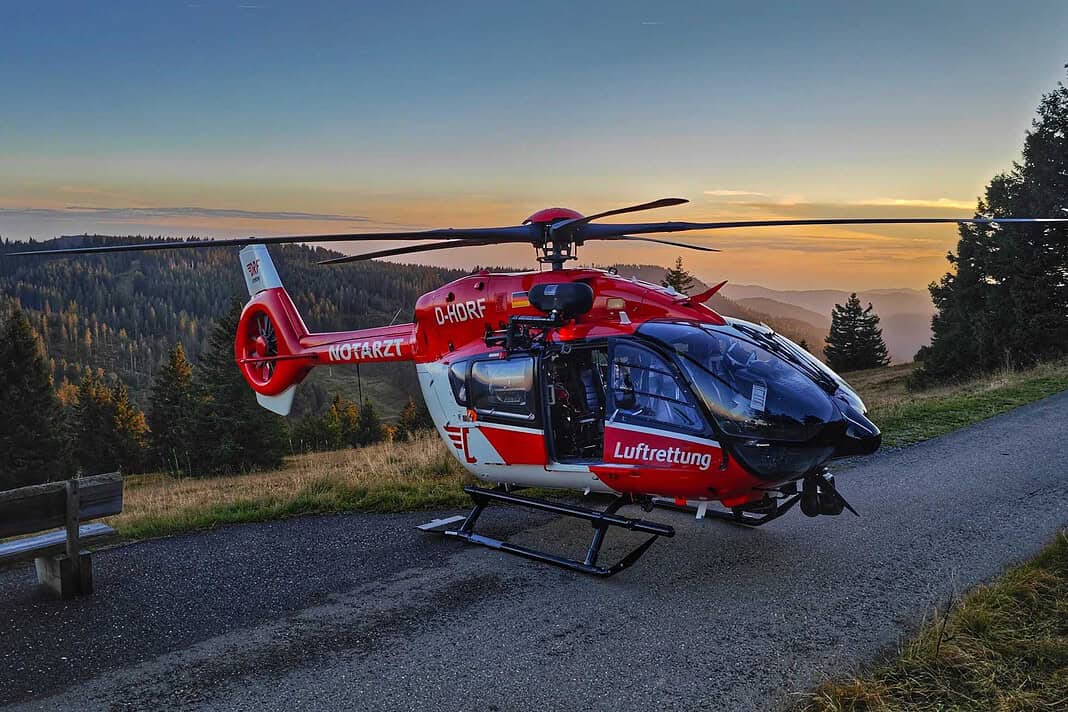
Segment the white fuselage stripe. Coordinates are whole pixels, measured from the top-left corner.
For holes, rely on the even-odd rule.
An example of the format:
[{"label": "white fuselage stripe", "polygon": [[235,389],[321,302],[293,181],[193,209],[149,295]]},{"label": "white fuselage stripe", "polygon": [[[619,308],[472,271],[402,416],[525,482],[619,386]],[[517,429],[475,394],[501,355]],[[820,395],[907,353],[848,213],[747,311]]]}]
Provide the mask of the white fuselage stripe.
[{"label": "white fuselage stripe", "polygon": [[721,447],[718,441],[708,439],[686,434],[679,433],[672,431],[662,430],[629,424],[612,422],[606,424],[606,428],[615,428],[643,434],[665,437],[681,440],[688,442],[716,447]]}]

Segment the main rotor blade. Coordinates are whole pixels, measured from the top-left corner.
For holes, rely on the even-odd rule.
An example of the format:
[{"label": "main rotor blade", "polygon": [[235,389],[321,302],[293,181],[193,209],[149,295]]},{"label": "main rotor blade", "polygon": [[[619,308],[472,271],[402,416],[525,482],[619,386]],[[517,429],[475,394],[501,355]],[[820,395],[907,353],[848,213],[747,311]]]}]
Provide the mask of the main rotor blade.
[{"label": "main rotor blade", "polygon": [[322,260],[317,263],[323,265],[334,265],[398,255],[417,253],[445,249],[461,247],[483,246],[499,244],[511,244],[528,241],[524,239],[500,240],[493,241],[473,239],[463,239],[459,240],[451,240],[411,246],[392,248]]},{"label": "main rotor blade", "polygon": [[66,255],[117,252],[226,247],[256,244],[273,244],[401,240],[467,239],[485,241],[491,243],[496,240],[513,241],[530,241],[536,239],[536,227],[528,225],[506,227],[463,229],[441,229],[407,232],[334,234],[255,237],[212,240],[198,240],[142,243],[138,244],[78,247],[14,252],[8,254],[21,256],[42,255]]},{"label": "main rotor blade", "polygon": [[834,219],[800,219],[732,221],[702,223],[688,222],[673,222],[626,224],[588,224],[579,226],[573,235],[577,243],[592,239],[603,239],[624,235],[674,232],[696,230],[823,225],[925,224],[998,224],[1021,223],[1059,223],[1068,222],[1068,218],[1027,218],[1007,217],[1003,218],[856,218]]},{"label": "main rotor blade", "polygon": [[551,233],[571,231],[576,227],[604,217],[689,203],[688,199],[680,198],[663,198],[657,200],[641,204],[602,212],[591,215],[560,222],[551,226]]},{"label": "main rotor blade", "polygon": [[595,240],[619,240],[640,241],[672,246],[708,252],[720,252],[721,250],[713,248],[687,243],[647,237],[639,237],[626,235],[618,236],[596,238],[589,238]]}]

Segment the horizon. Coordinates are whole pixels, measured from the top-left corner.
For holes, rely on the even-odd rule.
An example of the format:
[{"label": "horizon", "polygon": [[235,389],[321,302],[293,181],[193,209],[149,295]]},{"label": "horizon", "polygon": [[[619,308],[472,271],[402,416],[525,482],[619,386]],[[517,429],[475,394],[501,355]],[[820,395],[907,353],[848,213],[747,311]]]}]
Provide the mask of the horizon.
[{"label": "horizon", "polygon": [[[0,236],[18,240],[84,233],[224,237],[516,224],[538,209],[558,204],[588,213],[666,196],[690,197],[690,205],[649,212],[648,219],[711,220],[823,217],[970,217],[987,181],[1016,161],[1039,99],[1063,77],[1068,5],[1042,0],[1029,13],[995,2],[873,8],[831,2],[804,8],[777,2],[760,14],[731,4],[662,3],[542,4],[536,7],[283,4],[195,3],[19,6],[0,30],[7,60],[0,67],[7,114],[0,138]],[[713,256],[656,246],[586,245],[578,254],[583,262],[671,264],[678,255],[698,277],[783,289],[924,289],[950,268],[944,254],[956,246],[956,227],[950,226],[759,229],[688,234],[686,240],[724,249]],[[478,263],[516,263],[516,250],[502,247],[432,253],[399,261],[466,268]],[[332,245],[346,254],[383,245]],[[550,44],[516,41],[521,36],[554,38]],[[535,264],[531,249],[518,266]]]}]

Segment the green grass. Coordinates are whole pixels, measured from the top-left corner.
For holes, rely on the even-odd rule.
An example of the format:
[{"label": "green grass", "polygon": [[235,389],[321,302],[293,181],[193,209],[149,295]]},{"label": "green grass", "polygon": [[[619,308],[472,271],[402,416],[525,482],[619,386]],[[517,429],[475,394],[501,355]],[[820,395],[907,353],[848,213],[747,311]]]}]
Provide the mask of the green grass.
[{"label": "green grass", "polygon": [[[885,445],[893,447],[913,444],[957,430],[1064,390],[1068,389],[1068,362],[1061,361],[1026,370],[1002,372],[982,379],[926,391],[906,392],[871,404],[870,418],[883,430]],[[907,379],[908,372],[898,367],[897,378],[902,381]],[[861,385],[861,396],[868,398]],[[888,384],[883,382],[882,387],[889,390]]]},{"label": "green grass", "polygon": [[123,513],[107,520],[125,539],[140,539],[214,527],[222,524],[270,521],[301,515],[358,511],[369,512],[397,512],[463,506],[468,502],[461,486],[472,481],[435,432],[427,432],[406,443],[381,443],[362,449],[308,454],[290,458],[281,469],[212,478],[184,478],[163,474],[138,475],[126,478]]},{"label": "green grass", "polygon": [[801,707],[806,712],[979,711],[1068,710],[1068,532],[1062,532],[1037,558],[1010,570],[992,583],[977,588],[950,608],[947,615],[931,620],[915,639],[902,648],[898,657],[879,666],[868,675],[821,686]]},{"label": "green grass", "polygon": [[356,486],[324,477],[308,483],[291,495],[287,494],[236,499],[228,502],[196,507],[186,507],[172,512],[134,518],[117,526],[122,538],[133,540],[165,536],[188,531],[208,529],[224,524],[272,521],[303,515],[357,512],[387,513],[466,506],[470,501],[453,478],[404,484],[392,482],[378,486]]}]

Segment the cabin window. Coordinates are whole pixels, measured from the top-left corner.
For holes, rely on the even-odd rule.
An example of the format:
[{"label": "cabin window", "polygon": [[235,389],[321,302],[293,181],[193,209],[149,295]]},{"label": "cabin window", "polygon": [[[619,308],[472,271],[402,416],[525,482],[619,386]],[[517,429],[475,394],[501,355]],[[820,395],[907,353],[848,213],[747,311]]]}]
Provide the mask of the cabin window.
[{"label": "cabin window", "polygon": [[449,380],[452,391],[457,404],[464,406],[468,406],[468,393],[467,384],[468,372],[470,365],[470,361],[464,361],[451,364],[449,370]]},{"label": "cabin window", "polygon": [[479,415],[508,420],[528,422],[535,420],[534,388],[534,359],[530,357],[517,357],[501,360],[477,361],[471,364],[470,376],[467,381],[467,397],[470,405]]},{"label": "cabin window", "polygon": [[613,347],[610,378],[613,406],[612,420],[655,428],[697,433],[705,429],[704,423],[688,390],[680,384],[667,361],[650,349],[634,344],[618,340]]}]

